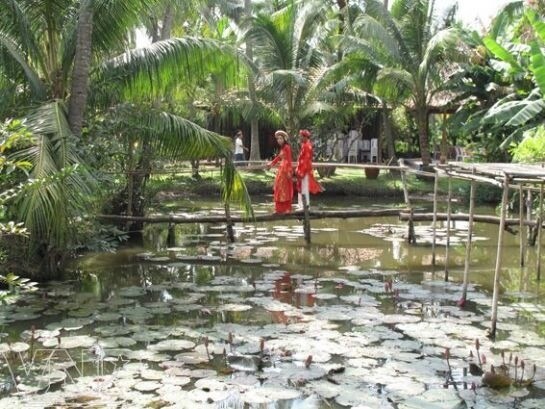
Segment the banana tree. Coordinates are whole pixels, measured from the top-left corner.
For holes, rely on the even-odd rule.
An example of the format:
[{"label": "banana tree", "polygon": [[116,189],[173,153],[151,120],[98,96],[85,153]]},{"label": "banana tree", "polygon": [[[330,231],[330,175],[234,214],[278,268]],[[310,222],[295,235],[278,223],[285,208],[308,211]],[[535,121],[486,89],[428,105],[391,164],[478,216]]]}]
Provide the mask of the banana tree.
[{"label": "banana tree", "polygon": [[545,54],[543,50],[545,45],[545,24],[537,11],[532,8],[526,8],[522,17],[518,21],[517,25],[527,31],[525,37],[520,41],[501,44],[491,36],[484,37],[483,41],[489,51],[496,59],[496,67],[501,70],[512,79],[512,92],[491,107],[482,120],[482,124],[492,124],[496,127],[510,130],[511,132],[504,140],[501,147],[506,148],[511,142],[520,140],[524,131],[534,128],[543,123],[545,109]]}]

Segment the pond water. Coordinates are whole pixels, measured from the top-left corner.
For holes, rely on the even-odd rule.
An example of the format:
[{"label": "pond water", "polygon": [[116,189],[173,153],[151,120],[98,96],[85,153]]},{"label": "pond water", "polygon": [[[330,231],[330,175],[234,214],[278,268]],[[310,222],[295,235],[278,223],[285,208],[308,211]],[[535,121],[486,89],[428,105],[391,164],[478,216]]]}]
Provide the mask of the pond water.
[{"label": "pond water", "polygon": [[[466,223],[455,223],[449,257],[449,282],[444,281],[445,246],[437,246],[437,266],[432,266],[429,223],[415,226],[419,243],[410,247],[403,238],[407,227],[394,218],[312,220],[312,245],[305,246],[300,221],[235,225],[236,243],[226,243],[223,225],[177,225],[174,243],[167,244],[166,226],[151,225],[146,231],[144,247],[131,246],[112,254],[90,254],[78,261],[73,278],[64,282],[49,283],[14,305],[1,307],[3,392],[0,407],[75,407],[276,408],[280,409],[341,408],[545,408],[545,310],[536,276],[535,248],[528,249],[526,267],[519,268],[518,236],[507,235],[503,252],[502,289],[497,338],[494,342],[486,338],[490,322],[491,290],[496,252],[497,226],[476,224],[476,243],[472,253],[468,303],[458,307],[465,256]],[[205,214],[223,211],[215,203],[185,202],[168,205],[169,211],[183,213],[196,208]],[[319,199],[315,205],[324,208],[343,207],[342,200]],[[257,211],[272,211],[267,198],[256,205]],[[356,202],[355,206],[381,206]],[[478,211],[489,214],[494,210],[483,208]],[[438,235],[444,238],[444,223]],[[497,388],[503,382],[511,386]]]}]

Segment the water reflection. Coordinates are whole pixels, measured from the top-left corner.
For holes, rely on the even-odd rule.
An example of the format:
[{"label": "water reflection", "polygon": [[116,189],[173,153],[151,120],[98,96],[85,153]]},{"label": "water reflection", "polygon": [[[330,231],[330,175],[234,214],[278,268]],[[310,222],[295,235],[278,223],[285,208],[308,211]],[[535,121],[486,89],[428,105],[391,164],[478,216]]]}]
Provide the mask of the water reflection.
[{"label": "water reflection", "polygon": [[302,277],[293,278],[289,272],[284,272],[281,277],[275,280],[274,285],[273,298],[280,301],[294,306],[298,308],[305,307],[310,307],[314,306],[314,292],[309,292],[304,286]]}]

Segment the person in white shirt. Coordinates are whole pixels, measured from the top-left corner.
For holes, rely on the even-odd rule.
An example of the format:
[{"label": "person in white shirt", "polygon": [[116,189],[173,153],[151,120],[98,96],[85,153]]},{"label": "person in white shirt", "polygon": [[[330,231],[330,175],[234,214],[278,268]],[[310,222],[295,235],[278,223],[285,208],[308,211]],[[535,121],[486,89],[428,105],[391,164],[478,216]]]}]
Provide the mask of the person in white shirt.
[{"label": "person in white shirt", "polygon": [[234,161],[237,162],[243,162],[247,159],[245,159],[244,151],[248,149],[243,145],[243,134],[241,130],[238,130],[235,134],[235,140],[234,157]]}]

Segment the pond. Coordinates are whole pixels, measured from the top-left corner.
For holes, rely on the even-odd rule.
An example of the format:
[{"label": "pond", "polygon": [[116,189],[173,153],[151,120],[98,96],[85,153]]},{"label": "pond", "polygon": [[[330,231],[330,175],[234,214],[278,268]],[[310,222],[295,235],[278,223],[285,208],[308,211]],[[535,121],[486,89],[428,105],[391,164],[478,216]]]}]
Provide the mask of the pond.
[{"label": "pond", "polygon": [[[407,227],[394,218],[312,220],[312,244],[306,247],[300,221],[235,225],[236,243],[226,243],[223,225],[177,225],[174,245],[168,246],[166,226],[147,227],[144,247],[128,247],[113,254],[90,254],[79,260],[70,279],[41,286],[39,291],[1,309],[3,390],[0,407],[54,407],[291,408],[540,408],[545,406],[545,310],[536,278],[535,248],[527,249],[527,267],[520,269],[518,237],[508,234],[503,252],[502,289],[497,338],[494,343],[486,337],[490,323],[491,289],[496,252],[497,226],[476,224],[476,243],[472,253],[468,303],[458,307],[465,255],[465,223],[455,223],[449,257],[449,282],[444,281],[445,246],[437,246],[437,267],[432,266],[429,223],[415,226],[419,243],[410,247],[402,237]],[[214,203],[200,202],[170,204],[169,210],[181,213],[196,209],[205,214],[223,211]],[[343,207],[343,200],[319,199],[315,205],[325,208]],[[258,211],[272,211],[267,198],[255,205]],[[361,202],[353,206],[382,206]],[[444,223],[438,234],[444,236]],[[493,209],[478,209],[489,214]]]}]

